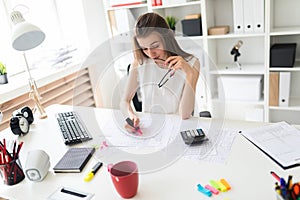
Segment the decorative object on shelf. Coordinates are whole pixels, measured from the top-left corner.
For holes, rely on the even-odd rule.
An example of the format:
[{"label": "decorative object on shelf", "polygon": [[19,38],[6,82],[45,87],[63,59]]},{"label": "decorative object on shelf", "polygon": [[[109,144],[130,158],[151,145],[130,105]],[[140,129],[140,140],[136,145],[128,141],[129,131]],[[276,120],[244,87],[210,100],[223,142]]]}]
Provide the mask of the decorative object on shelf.
[{"label": "decorative object on shelf", "polygon": [[237,65],[237,66],[241,71],[241,68],[242,70],[241,65],[238,61],[238,57],[242,55],[240,54],[239,50],[243,44],[243,41],[240,40],[236,43],[238,44],[235,44],[230,53],[232,54],[230,55],[234,55],[234,61]]},{"label": "decorative object on shelf", "polygon": [[3,63],[0,62],[0,84],[4,84],[8,83],[8,81],[6,67]]},{"label": "decorative object on shelf", "polygon": [[227,25],[225,26],[218,26],[210,27],[208,30],[208,35],[223,35],[228,33],[229,31],[229,26]]},{"label": "decorative object on shelf", "polygon": [[171,28],[174,32],[176,28],[176,25],[177,21],[175,17],[172,16],[168,16],[167,15],[166,20],[170,28]]},{"label": "decorative object on shelf", "polygon": [[41,29],[36,26],[25,21],[25,20],[22,15],[19,11],[13,11],[10,16],[12,21],[14,25],[12,33],[12,44],[13,48],[19,51],[22,51],[26,66],[26,70],[27,70],[29,76],[30,96],[34,101],[38,110],[39,110],[40,114],[40,118],[42,119],[47,117],[47,115],[41,103],[41,98],[39,92],[38,92],[35,80],[32,78],[25,53],[26,50],[29,50],[34,48],[41,44],[44,40],[45,39],[45,35],[43,31],[41,31]]},{"label": "decorative object on shelf", "polygon": [[185,19],[181,21],[182,25],[183,33],[185,36],[201,36],[202,34],[202,27],[201,18],[201,14],[191,14],[193,15],[189,15],[185,16]]}]

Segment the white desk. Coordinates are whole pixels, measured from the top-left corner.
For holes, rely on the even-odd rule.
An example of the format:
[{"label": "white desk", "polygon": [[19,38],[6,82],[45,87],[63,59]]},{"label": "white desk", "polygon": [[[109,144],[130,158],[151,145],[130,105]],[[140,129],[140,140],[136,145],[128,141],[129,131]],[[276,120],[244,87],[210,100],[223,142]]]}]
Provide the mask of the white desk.
[{"label": "white desk", "polygon": [[[300,180],[300,167],[284,170],[243,137],[239,134],[234,141],[231,153],[226,164],[216,164],[201,162],[197,162],[182,158],[169,165],[162,169],[152,173],[141,174],[138,193],[133,199],[209,199],[197,190],[196,184],[200,183],[203,185],[208,183],[212,179],[218,180],[224,178],[229,182],[232,187],[230,191],[222,193],[218,195],[213,195],[212,199],[224,199],[228,197],[231,200],[237,199],[250,200],[269,200],[276,199],[274,188],[275,179],[270,174],[271,169],[281,176],[286,177],[290,174],[294,175],[294,180]],[[26,136],[19,138],[24,144],[20,154],[21,162],[24,167],[28,150],[43,149],[50,155],[51,168],[48,174],[44,180],[40,182],[32,182],[26,178],[20,183],[13,186],[7,186],[0,183],[0,196],[5,196],[17,199],[45,199],[59,187],[64,186],[95,194],[94,199],[120,199],[113,186],[108,172],[106,168],[107,162],[98,172],[92,181],[84,183],[83,178],[96,162],[95,157],[88,162],[82,173],[59,174],[55,174],[52,169],[62,155],[69,147],[63,144],[55,119],[54,114],[57,112],[72,110],[72,107],[68,106],[53,105],[46,109],[49,117],[43,120],[36,119],[29,132]],[[232,128],[238,128],[243,129],[266,125],[262,123],[254,123],[235,121],[226,121],[223,127]],[[84,116],[90,112],[101,113],[105,109],[76,108],[76,111],[84,113]],[[8,128],[0,133],[0,138],[15,138]],[[210,119],[193,118],[192,120],[210,121]],[[90,128],[90,119],[84,119]]]}]

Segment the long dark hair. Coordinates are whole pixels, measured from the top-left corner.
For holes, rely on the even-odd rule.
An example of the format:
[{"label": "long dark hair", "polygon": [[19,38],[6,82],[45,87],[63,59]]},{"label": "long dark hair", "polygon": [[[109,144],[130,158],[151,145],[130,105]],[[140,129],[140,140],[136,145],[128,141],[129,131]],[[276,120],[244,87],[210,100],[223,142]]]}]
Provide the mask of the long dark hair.
[{"label": "long dark hair", "polygon": [[134,46],[134,55],[137,60],[138,60],[139,64],[143,64],[144,59],[148,58],[148,57],[142,50],[138,42],[137,43],[137,38],[143,37],[147,37],[149,35],[154,31],[158,33],[161,38],[163,43],[164,49],[167,52],[168,56],[176,56],[178,55],[183,57],[184,58],[190,57],[192,55],[182,50],[175,38],[173,30],[171,30],[167,23],[165,19],[156,13],[152,12],[151,13],[147,13],[142,15],[137,19],[135,27],[133,40]]}]

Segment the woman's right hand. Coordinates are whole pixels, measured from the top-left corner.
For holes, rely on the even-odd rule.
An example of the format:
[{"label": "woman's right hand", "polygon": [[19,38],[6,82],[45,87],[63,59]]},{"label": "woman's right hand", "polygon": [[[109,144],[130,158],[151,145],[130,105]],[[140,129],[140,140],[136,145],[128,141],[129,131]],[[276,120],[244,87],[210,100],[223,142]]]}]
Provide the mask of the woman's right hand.
[{"label": "woman's right hand", "polygon": [[130,118],[133,122],[134,127],[133,127],[126,122],[125,127],[126,130],[131,133],[135,133],[137,132],[137,128],[139,128],[139,123],[140,121],[138,117],[134,115],[133,114]]}]

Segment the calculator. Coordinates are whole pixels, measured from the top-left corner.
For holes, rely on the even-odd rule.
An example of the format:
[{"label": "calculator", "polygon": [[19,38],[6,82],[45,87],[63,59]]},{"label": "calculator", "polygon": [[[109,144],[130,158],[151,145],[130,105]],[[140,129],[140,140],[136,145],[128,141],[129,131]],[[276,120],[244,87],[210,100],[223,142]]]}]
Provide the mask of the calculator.
[{"label": "calculator", "polygon": [[201,128],[197,128],[199,129],[193,129],[182,131],[180,133],[185,144],[190,145],[201,144],[203,142],[208,140],[204,132]]}]

